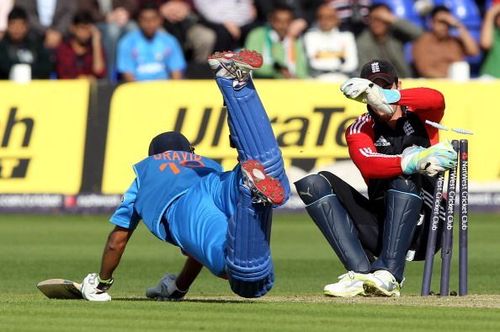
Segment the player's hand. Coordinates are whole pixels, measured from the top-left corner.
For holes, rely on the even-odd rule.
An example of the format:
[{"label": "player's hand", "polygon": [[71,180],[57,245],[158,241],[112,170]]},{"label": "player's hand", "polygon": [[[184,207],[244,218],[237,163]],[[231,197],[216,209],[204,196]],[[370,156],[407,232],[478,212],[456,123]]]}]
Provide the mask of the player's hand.
[{"label": "player's hand", "polygon": [[421,173],[426,175],[433,176],[442,171],[455,167],[457,162],[457,153],[449,142],[442,142],[428,148],[425,148],[417,146],[413,146],[405,149],[402,154],[401,165],[402,169],[405,174]]},{"label": "player's hand", "polygon": [[107,301],[111,301],[111,296],[106,291],[111,287],[112,283],[112,279],[107,282],[102,282],[99,277],[98,273],[89,273],[84,279],[82,283],[81,291],[83,298],[89,301],[98,301],[102,302]]},{"label": "player's hand", "polygon": [[341,90],[345,96],[356,101],[368,104],[378,113],[386,114],[392,116],[396,109],[390,105],[397,102],[400,100],[400,91],[393,89],[383,89],[369,80],[361,78],[351,78],[344,83],[341,87]]},{"label": "player's hand", "polygon": [[183,298],[189,290],[178,290],[176,283],[176,275],[167,273],[168,274],[164,275],[156,287],[148,288],[146,291],[146,295],[148,298],[155,299],[159,301],[172,300],[179,300]]}]

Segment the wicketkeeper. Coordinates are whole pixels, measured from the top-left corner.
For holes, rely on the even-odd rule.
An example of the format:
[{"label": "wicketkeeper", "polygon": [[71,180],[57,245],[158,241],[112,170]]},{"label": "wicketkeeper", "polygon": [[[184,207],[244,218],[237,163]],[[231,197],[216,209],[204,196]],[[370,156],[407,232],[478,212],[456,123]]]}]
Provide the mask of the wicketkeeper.
[{"label": "wicketkeeper", "polygon": [[209,63],[214,72],[227,109],[231,141],[237,150],[239,163],[232,171],[223,172],[221,166],[214,161],[196,154],[191,144],[180,132],[169,132],[161,134],[154,138],[149,147],[149,157],[134,165],[136,177],[109,221],[116,226],[110,233],[103,254],[100,272],[87,275],[83,281],[82,292],[84,298],[93,301],[108,301],[112,298],[107,292],[113,281],[113,273],[119,263],[128,241],[141,218],[149,230],[159,239],[179,247],[188,258],[183,269],[178,276],[166,274],[157,286],[147,290],[146,295],[151,298],[162,299],[180,299],[184,296],[204,265],[216,276],[228,279],[231,289],[238,295],[251,298],[262,296],[272,288],[274,280],[273,266],[270,250],[270,237],[273,207],[283,204],[289,196],[289,185],[284,169],[282,157],[268,118],[251,79],[251,70],[262,66],[262,56],[256,52],[244,50],[238,53],[228,52],[216,53],[209,58]]},{"label": "wicketkeeper", "polygon": [[[325,286],[324,291],[326,295],[344,297],[362,295],[399,296],[404,276],[405,259],[410,248],[416,259],[424,259],[425,241],[415,233],[417,224],[428,225],[436,173],[455,166],[457,155],[450,143],[439,143],[438,129],[425,125],[425,120],[440,122],[444,114],[445,103],[443,95],[438,91],[428,88],[403,89],[393,66],[386,61],[376,60],[363,65],[359,78],[349,79],[341,86],[341,90],[347,98],[367,104],[367,113],[363,114],[347,129],[345,134],[350,156],[362,175],[368,187],[368,199],[335,175],[327,171],[309,175],[295,183],[298,192],[310,216],[318,226],[348,272],[340,276],[338,282]],[[417,234],[427,234],[424,229]]]}]

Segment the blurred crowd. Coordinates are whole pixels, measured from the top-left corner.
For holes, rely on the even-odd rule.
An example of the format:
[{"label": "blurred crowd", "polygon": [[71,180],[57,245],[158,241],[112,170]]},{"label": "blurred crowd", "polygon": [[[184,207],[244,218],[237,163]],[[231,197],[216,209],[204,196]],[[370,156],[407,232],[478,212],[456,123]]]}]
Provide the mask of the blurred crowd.
[{"label": "blurred crowd", "polygon": [[211,77],[205,60],[212,52],[245,48],[256,50],[263,54],[264,64],[253,76],[264,78],[311,78],[340,80],[357,75],[358,67],[372,59],[385,59],[394,64],[401,78],[411,77],[464,79],[480,77],[500,78],[500,0],[279,0],[0,0],[0,79],[26,80],[33,79],[63,79],[86,78],[108,80],[112,82]]}]

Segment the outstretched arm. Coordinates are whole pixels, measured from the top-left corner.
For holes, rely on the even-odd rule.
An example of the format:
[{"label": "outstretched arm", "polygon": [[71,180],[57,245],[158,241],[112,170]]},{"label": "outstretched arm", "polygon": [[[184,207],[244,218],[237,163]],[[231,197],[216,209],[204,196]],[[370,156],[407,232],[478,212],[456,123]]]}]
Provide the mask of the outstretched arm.
[{"label": "outstretched arm", "polygon": [[104,249],[99,276],[101,280],[108,280],[112,278],[112,275],[119,263],[122,255],[125,250],[128,241],[133,233],[134,229],[127,229],[119,226],[115,226],[115,227],[111,232],[108,237],[108,239]]},{"label": "outstretched arm", "polygon": [[203,266],[203,265],[191,257],[188,257],[184,265],[182,270],[179,274],[176,280],[176,285],[178,290],[182,292],[186,293],[192,284],[199,274]]}]

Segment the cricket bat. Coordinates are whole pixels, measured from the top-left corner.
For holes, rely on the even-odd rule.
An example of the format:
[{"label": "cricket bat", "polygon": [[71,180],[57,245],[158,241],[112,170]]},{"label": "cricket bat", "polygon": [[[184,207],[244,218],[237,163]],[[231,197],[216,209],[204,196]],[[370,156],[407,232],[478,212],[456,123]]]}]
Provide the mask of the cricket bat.
[{"label": "cricket bat", "polygon": [[70,280],[60,279],[50,279],[39,282],[36,287],[46,296],[51,299],[83,299],[81,292],[81,284],[74,282]]}]

